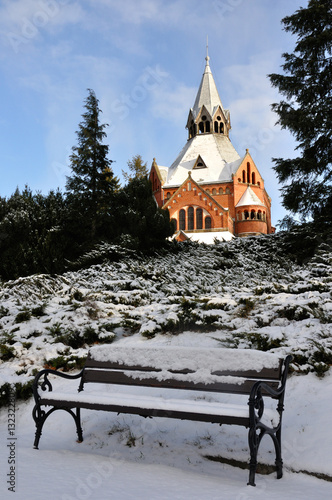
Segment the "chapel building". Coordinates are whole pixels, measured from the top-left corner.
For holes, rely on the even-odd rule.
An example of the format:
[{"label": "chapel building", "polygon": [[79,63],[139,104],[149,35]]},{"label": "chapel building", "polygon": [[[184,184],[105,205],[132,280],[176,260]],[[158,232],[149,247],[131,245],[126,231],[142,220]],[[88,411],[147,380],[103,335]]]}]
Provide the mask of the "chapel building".
[{"label": "chapel building", "polygon": [[274,233],[274,229],[271,225],[271,200],[264,187],[264,181],[248,149],[242,157],[236,151],[229,137],[231,126],[229,110],[224,109],[209,65],[209,57],[207,54],[205,68],[193,108],[190,109],[186,126],[188,133],[187,142],[178,156],[170,167],[161,166],[153,159],[150,175],[154,196],[158,205],[163,208],[169,210],[170,218],[174,221],[176,228],[175,238],[181,241],[189,238],[200,241],[208,241],[214,239],[228,240],[234,236],[243,236]]}]

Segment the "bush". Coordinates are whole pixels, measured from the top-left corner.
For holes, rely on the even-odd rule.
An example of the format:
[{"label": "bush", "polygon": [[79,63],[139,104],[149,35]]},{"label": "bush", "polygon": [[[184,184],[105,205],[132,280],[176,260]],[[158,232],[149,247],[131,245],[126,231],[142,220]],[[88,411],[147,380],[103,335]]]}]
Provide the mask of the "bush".
[{"label": "bush", "polygon": [[16,383],[12,385],[8,383],[3,384],[0,388],[0,408],[4,406],[8,406],[8,405],[11,400],[13,392],[14,387],[15,400],[27,400],[32,396],[33,392],[32,388],[33,384],[33,380],[29,380],[28,382],[22,383]]},{"label": "bush", "polygon": [[82,369],[86,361],[86,357],[81,358],[77,356],[73,356],[65,357],[63,354],[55,358],[50,358],[49,360],[45,360],[44,367],[45,368],[57,370],[62,368],[62,371],[67,372],[74,369]]},{"label": "bush", "polygon": [[31,312],[27,309],[26,308],[17,314],[17,315],[15,319],[15,323],[21,323],[27,321],[29,321],[31,318]]},{"label": "bush", "polygon": [[0,357],[2,361],[8,361],[11,359],[15,357],[14,348],[9,346],[6,344],[0,344]]}]

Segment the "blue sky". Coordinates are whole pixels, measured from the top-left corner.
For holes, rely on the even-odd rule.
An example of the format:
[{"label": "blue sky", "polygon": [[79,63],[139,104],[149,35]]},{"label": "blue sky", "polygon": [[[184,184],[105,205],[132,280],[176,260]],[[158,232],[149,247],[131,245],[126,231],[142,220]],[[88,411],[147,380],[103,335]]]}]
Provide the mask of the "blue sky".
[{"label": "blue sky", "polygon": [[265,186],[272,199],[272,220],[275,225],[286,213],[281,206],[278,183],[273,170],[271,157],[294,157],[295,142],[288,131],[282,131],[274,125],[277,118],[269,106],[280,99],[277,90],[271,88],[267,74],[281,71],[282,53],[293,50],[296,38],[282,30],[281,19],[293,13],[301,6],[306,7],[307,0],[29,0],[1,0],[0,7],[0,196],[8,197],[18,188],[23,189],[26,184],[34,191],[48,192],[52,189],[65,189],[66,175],[70,174],[69,155],[76,142],[76,134],[88,88],[95,90],[102,112],[102,122],[110,125],[106,131],[114,173],[120,177],[133,155],[140,154],[150,167],[154,156],[160,165],[170,165],[186,142],[187,134],[185,126],[189,110],[193,105],[205,64],[206,35],[209,39],[210,64],[224,107],[231,111],[231,139],[240,156],[248,147],[265,181]]}]

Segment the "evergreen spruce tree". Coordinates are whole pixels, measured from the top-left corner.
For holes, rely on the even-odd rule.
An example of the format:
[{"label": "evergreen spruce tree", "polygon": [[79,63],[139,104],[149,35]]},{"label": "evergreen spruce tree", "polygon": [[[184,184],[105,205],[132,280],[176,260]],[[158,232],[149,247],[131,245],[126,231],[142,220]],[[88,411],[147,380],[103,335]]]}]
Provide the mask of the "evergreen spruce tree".
[{"label": "evergreen spruce tree", "polygon": [[[155,249],[163,245],[166,238],[171,236],[174,232],[173,224],[170,220],[168,211],[158,207],[153,196],[151,183],[147,177],[135,177],[118,193],[117,214],[118,226],[122,241],[131,240],[131,247],[144,251]],[[124,237],[124,235],[129,236],[129,238]]]},{"label": "evergreen spruce tree", "polygon": [[272,85],[278,89],[285,99],[272,105],[272,109],[279,115],[278,123],[294,135],[298,143],[297,147],[298,155],[292,159],[274,158],[274,169],[282,185],[283,206],[294,214],[299,214],[303,220],[311,219],[332,222],[332,169],[332,139],[331,134],[332,112],[332,61],[331,57],[332,45],[332,0],[309,0],[307,7],[298,9],[294,14],[283,19],[284,30],[298,36],[293,54],[282,54],[285,61],[282,66],[284,74],[269,74]]},{"label": "evergreen spruce tree", "polygon": [[112,161],[108,159],[109,147],[102,142],[106,136],[105,128],[108,124],[101,124],[99,117],[100,113],[99,102],[93,90],[88,89],[88,96],[85,101],[85,112],[82,116],[83,120],[79,125],[79,130],[77,131],[78,145],[73,147],[70,159],[71,163],[72,175],[67,178],[66,189],[70,207],[69,211],[67,228],[82,241],[91,243],[103,236],[111,210],[114,194],[118,188],[118,180],[114,175],[111,167]]},{"label": "evergreen spruce tree", "polygon": [[60,191],[50,192],[46,197],[39,193],[35,194],[27,187],[21,192],[17,189],[9,199],[0,198],[0,279],[13,279],[35,273],[46,273],[63,272],[65,265],[65,259],[70,248],[61,230],[61,224],[65,211],[65,201]]},{"label": "evergreen spruce tree", "polygon": [[127,164],[129,168],[129,173],[125,172],[127,171],[122,170],[122,174],[124,178],[126,184],[127,184],[135,178],[147,178],[148,174],[147,163],[144,163],[141,155],[135,155],[132,159],[127,162]]}]

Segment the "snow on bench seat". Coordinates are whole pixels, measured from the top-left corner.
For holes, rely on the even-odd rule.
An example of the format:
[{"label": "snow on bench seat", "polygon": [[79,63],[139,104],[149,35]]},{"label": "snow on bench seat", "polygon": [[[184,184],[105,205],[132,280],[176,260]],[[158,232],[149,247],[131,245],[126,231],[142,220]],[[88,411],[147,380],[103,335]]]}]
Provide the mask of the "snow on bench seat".
[{"label": "snow on bench seat", "polygon": [[[119,406],[126,408],[158,409],[170,412],[180,412],[222,416],[220,417],[229,416],[249,420],[249,410],[248,405],[232,404],[222,403],[215,401],[208,401],[205,399],[179,399],[175,398],[167,399],[160,396],[150,396],[138,394],[112,393],[85,394],[84,392],[78,393],[71,393],[55,392],[51,391],[42,399],[51,402],[58,402],[69,403],[74,406],[79,404],[83,407],[97,405],[100,407]],[[278,421],[275,412],[265,408],[264,417],[269,425],[276,425]]]}]

